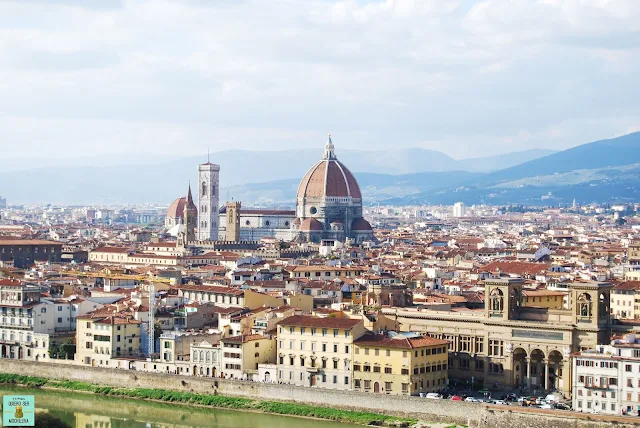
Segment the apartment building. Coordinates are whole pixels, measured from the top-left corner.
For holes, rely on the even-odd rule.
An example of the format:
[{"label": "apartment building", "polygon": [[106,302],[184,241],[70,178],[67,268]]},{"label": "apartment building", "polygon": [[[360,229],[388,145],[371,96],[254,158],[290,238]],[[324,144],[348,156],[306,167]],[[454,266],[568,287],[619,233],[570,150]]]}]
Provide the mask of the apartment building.
[{"label": "apartment building", "polygon": [[441,390],[447,384],[448,342],[444,340],[419,335],[415,333],[405,333],[388,332],[380,334],[368,333],[354,341],[353,374],[353,390],[375,393],[399,395],[413,395]]},{"label": "apartment building", "polygon": [[258,380],[258,364],[263,364],[274,363],[276,358],[276,340],[270,336],[254,335],[243,335],[224,338],[220,340],[220,346],[222,358],[221,365],[221,374],[224,378],[254,380]]},{"label": "apartment building", "polygon": [[615,286],[611,292],[611,314],[614,318],[621,319],[636,319],[640,318],[640,281],[626,281]]},{"label": "apartment building", "polygon": [[365,333],[364,322],[360,319],[326,317],[322,318],[302,315],[295,315],[278,322],[277,370],[279,382],[300,386],[347,390],[352,389],[352,362],[354,341]]},{"label": "apartment building", "polygon": [[40,288],[35,285],[25,284],[21,282],[2,278],[0,282],[0,354],[1,358],[24,359],[36,361],[49,359],[48,349],[50,344],[50,335],[55,334],[55,323],[53,307],[40,301]]},{"label": "apartment building", "polygon": [[79,364],[102,367],[111,367],[115,366],[111,359],[141,354],[140,342],[142,323],[127,314],[107,314],[97,311],[77,318],[76,345],[75,361]]},{"label": "apartment building", "polygon": [[630,334],[621,339],[612,341],[610,345],[600,345],[593,349],[583,351],[573,354],[573,369],[574,373],[572,393],[573,407],[576,411],[617,415],[624,414],[640,416],[640,340],[634,334]]}]

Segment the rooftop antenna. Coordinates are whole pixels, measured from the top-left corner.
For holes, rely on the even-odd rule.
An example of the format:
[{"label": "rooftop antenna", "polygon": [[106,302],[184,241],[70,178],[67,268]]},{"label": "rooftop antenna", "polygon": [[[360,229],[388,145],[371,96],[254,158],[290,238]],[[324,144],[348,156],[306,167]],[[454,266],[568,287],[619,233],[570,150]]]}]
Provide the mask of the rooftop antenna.
[{"label": "rooftop antenna", "polygon": [[207,152],[207,163],[210,163],[210,150],[208,147]]}]

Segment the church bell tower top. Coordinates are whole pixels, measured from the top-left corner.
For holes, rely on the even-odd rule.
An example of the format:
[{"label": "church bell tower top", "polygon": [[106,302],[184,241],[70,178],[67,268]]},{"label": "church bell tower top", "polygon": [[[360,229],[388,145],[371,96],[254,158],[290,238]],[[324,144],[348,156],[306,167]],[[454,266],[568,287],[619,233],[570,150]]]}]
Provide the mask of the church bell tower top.
[{"label": "church bell tower top", "polygon": [[336,160],[335,149],[333,143],[331,139],[331,133],[329,133],[328,136],[328,140],[325,146],[323,157],[323,160]]}]

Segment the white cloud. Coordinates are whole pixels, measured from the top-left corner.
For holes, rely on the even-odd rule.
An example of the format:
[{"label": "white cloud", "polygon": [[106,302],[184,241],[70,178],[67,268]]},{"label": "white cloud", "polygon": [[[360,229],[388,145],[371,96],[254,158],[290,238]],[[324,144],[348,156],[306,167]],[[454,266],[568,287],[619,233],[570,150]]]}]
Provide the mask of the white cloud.
[{"label": "white cloud", "polygon": [[353,148],[424,145],[460,157],[534,148],[562,148],[621,133],[637,124],[640,62],[640,3],[634,0],[604,1],[437,1],[402,0],[364,1],[239,0],[232,2],[148,0],[115,2],[99,1],[73,1],[0,2],[0,150],[12,156],[25,155],[44,141],[43,156],[87,150],[87,140],[97,142],[88,148],[97,153],[127,152],[202,153],[214,140],[217,148],[281,148],[323,145],[325,132],[333,131],[341,145]]}]

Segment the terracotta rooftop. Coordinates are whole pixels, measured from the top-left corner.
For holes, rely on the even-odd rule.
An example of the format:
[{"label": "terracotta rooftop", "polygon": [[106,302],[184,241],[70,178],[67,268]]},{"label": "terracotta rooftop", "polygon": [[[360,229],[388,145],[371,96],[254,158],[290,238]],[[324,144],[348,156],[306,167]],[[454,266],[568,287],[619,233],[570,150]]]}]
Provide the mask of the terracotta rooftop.
[{"label": "terracotta rooftop", "polygon": [[395,348],[406,349],[412,349],[426,347],[441,346],[445,346],[449,343],[447,341],[426,336],[422,336],[413,338],[408,338],[401,335],[394,337],[390,337],[385,334],[380,334],[368,333],[353,342],[354,344],[360,346],[375,346]]},{"label": "terracotta rooftop", "polygon": [[323,318],[301,315],[295,315],[282,320],[276,324],[280,326],[292,326],[316,328],[329,328],[349,330],[363,321],[359,319],[343,318],[337,318],[329,317]]}]

